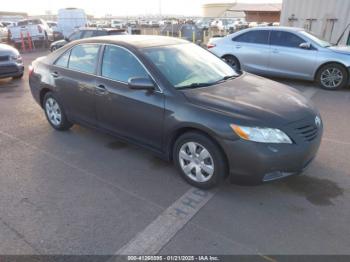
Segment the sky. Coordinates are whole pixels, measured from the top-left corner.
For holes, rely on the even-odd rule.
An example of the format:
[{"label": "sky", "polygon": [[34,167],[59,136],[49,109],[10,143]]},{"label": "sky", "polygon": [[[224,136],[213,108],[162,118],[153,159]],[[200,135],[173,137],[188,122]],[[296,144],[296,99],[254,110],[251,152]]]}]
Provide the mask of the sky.
[{"label": "sky", "polygon": [[[1,11],[11,11],[26,12],[32,15],[43,14],[48,10],[49,10],[56,14],[58,9],[68,7],[77,7],[82,8],[89,14],[99,17],[109,14],[119,16],[123,16],[159,14],[161,8],[162,14],[193,15],[201,15],[201,6],[206,3],[225,2],[234,2],[237,0],[158,0],[50,0],[17,0],[11,1],[5,0],[1,0],[2,4],[0,6]],[[283,0],[238,0],[236,1],[244,3],[279,3]]]}]

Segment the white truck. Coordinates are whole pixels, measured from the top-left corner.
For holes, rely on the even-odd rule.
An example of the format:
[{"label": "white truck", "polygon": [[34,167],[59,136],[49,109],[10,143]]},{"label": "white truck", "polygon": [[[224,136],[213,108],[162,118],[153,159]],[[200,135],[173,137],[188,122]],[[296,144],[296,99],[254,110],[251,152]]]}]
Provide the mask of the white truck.
[{"label": "white truck", "polygon": [[87,15],[83,9],[75,8],[66,8],[62,9],[59,9],[57,22],[59,30],[61,31],[64,37],[67,37],[77,29],[82,27],[86,27],[88,23]]},{"label": "white truck", "polygon": [[111,26],[112,28],[123,29],[126,25],[126,23],[124,21],[120,20],[113,19],[112,21],[111,19]]},{"label": "white truck", "polygon": [[6,42],[8,39],[8,31],[7,27],[0,22],[0,43],[2,42]]},{"label": "white truck", "polygon": [[34,45],[34,46],[43,45],[48,46],[49,42],[53,42],[53,33],[47,23],[42,19],[27,19],[18,21],[16,26],[9,27],[9,37],[10,41],[16,45],[20,45],[22,41],[22,37],[27,43],[28,39],[28,35],[29,35]]}]

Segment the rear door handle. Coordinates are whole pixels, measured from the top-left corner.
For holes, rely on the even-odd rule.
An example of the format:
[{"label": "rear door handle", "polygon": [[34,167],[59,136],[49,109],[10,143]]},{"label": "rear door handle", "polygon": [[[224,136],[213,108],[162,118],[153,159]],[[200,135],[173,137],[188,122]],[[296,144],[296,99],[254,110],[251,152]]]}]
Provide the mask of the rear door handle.
[{"label": "rear door handle", "polygon": [[240,45],[236,45],[236,48],[239,49],[243,46]]},{"label": "rear door handle", "polygon": [[59,76],[58,72],[52,72],[51,75],[55,78],[57,78]]},{"label": "rear door handle", "polygon": [[96,87],[96,94],[103,95],[108,93],[108,92],[105,86],[101,84],[97,86]]},{"label": "rear door handle", "polygon": [[273,49],[273,51],[272,52],[276,54],[280,52],[279,51],[278,49]]}]

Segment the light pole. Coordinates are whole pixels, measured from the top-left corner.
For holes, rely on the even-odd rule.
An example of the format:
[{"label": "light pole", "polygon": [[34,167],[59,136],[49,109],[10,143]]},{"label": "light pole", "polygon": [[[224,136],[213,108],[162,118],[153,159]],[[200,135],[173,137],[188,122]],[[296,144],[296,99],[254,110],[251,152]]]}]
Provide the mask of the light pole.
[{"label": "light pole", "polygon": [[161,19],[162,16],[162,0],[159,0],[158,5],[159,3],[159,15]]}]

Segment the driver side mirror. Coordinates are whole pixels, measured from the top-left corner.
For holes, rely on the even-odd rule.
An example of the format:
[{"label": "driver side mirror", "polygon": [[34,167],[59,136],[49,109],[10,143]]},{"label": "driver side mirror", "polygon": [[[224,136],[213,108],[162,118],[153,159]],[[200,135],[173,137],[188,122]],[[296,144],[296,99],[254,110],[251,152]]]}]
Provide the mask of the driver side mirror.
[{"label": "driver side mirror", "polygon": [[128,83],[129,88],[131,89],[140,90],[144,90],[153,91],[155,90],[155,86],[154,82],[150,79],[149,78],[137,77],[131,77],[133,78],[129,78]]},{"label": "driver side mirror", "polygon": [[68,37],[64,37],[64,39],[65,41],[70,42],[70,39]]},{"label": "driver side mirror", "polygon": [[311,49],[311,44],[307,42],[303,43],[302,43],[298,46],[302,49]]}]

